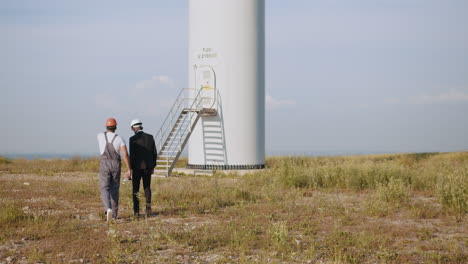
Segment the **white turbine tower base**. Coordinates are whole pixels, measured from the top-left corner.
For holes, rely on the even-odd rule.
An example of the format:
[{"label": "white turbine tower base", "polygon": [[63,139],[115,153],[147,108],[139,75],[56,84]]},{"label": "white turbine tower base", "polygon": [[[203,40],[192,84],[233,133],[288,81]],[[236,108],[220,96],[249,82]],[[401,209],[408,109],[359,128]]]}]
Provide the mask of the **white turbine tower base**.
[{"label": "white turbine tower base", "polygon": [[[189,168],[208,169],[252,169],[265,167],[265,53],[264,49],[265,43],[264,16],[265,4],[264,0],[189,0],[189,86],[197,90],[202,89],[207,97],[216,96],[214,107],[218,114],[214,116],[203,116],[196,126],[189,141]],[[205,107],[209,107],[211,101],[207,100]]]}]

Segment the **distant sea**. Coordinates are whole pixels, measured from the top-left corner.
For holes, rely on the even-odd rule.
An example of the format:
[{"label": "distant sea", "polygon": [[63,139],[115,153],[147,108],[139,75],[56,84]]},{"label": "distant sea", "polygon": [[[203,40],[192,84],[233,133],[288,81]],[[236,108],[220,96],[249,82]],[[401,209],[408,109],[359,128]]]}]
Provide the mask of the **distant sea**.
[{"label": "distant sea", "polygon": [[[406,153],[412,153],[433,152],[435,151],[375,151],[353,150],[333,151],[329,151],[323,150],[325,151],[267,151],[266,156],[309,156],[313,157],[322,156],[340,156],[363,155],[383,154]],[[6,157],[10,159],[26,159],[30,160],[37,159],[67,159],[79,157],[82,158],[88,158],[97,157],[100,155],[97,153],[80,154],[78,153],[73,154],[53,153],[36,153],[10,154],[0,154],[0,156]],[[186,151],[182,152],[182,157],[187,157]]]}]

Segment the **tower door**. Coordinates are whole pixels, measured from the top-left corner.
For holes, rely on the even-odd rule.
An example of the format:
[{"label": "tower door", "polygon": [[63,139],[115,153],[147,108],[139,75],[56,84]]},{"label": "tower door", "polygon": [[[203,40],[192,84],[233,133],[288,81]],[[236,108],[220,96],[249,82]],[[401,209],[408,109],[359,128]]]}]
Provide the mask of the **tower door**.
[{"label": "tower door", "polygon": [[196,68],[195,81],[195,87],[198,93],[201,89],[202,102],[203,108],[216,108],[215,101],[216,103],[216,75],[214,69],[210,66],[199,66]]}]

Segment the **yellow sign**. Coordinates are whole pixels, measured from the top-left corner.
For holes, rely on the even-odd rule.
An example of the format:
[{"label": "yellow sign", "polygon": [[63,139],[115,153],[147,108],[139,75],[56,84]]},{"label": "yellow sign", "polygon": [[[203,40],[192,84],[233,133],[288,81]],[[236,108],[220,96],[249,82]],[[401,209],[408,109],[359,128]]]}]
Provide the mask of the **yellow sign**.
[{"label": "yellow sign", "polygon": [[207,91],[211,90],[211,86],[208,84],[206,84],[201,87],[206,91]]}]

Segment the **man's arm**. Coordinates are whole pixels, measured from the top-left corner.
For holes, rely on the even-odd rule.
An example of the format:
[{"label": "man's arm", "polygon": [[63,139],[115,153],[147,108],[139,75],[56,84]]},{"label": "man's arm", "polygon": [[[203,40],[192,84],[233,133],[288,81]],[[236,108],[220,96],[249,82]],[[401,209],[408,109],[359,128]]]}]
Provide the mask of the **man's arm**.
[{"label": "man's arm", "polygon": [[155,137],[151,136],[152,146],[152,151],[154,163],[154,166],[152,170],[153,175],[154,173],[154,167],[156,167],[157,165],[157,151],[155,143],[154,138]]},{"label": "man's arm", "polygon": [[131,179],[132,175],[132,170],[130,164],[129,158],[126,146],[124,145],[125,146],[121,146],[120,149],[123,155],[124,159],[124,161],[128,169],[126,177],[129,179]]},{"label": "man's arm", "polygon": [[152,141],[152,150],[154,157],[155,161],[157,158],[157,151],[154,139]]},{"label": "man's arm", "polygon": [[131,137],[129,139],[129,158],[130,164],[134,164],[133,160],[131,159],[134,159],[135,153],[135,149],[134,144]]}]

